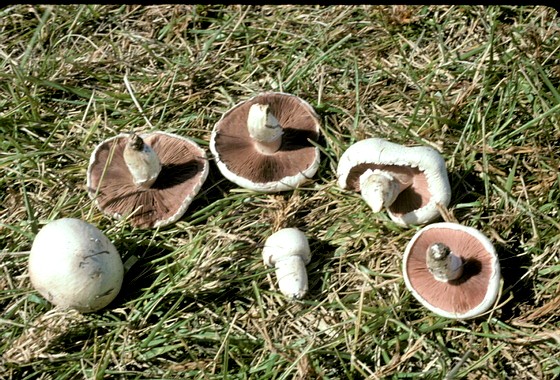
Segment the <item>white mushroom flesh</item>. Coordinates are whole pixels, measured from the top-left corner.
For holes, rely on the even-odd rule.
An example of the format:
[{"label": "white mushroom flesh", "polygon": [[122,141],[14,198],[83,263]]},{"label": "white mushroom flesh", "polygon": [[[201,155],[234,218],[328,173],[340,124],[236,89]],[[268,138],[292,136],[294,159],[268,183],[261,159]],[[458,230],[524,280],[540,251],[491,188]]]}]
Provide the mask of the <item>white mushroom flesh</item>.
[{"label": "white mushroom flesh", "polygon": [[306,267],[304,262],[300,256],[291,256],[278,261],[275,264],[275,273],[278,280],[278,285],[281,292],[290,299],[301,299],[306,293],[308,289],[308,281]]},{"label": "white mushroom flesh", "polygon": [[126,145],[123,153],[123,157],[135,184],[140,187],[148,188],[154,184],[162,168],[161,163],[157,154],[150,146],[145,143],[141,137],[132,133]]},{"label": "white mushroom flesh", "polygon": [[446,282],[456,280],[460,278],[463,272],[463,262],[461,258],[453,253],[449,248],[449,247],[442,243],[433,243],[428,249],[426,253],[426,262],[428,269],[435,279],[442,282]]},{"label": "white mushroom flesh", "polygon": [[311,254],[307,238],[301,231],[295,228],[284,228],[271,235],[266,241],[263,250],[263,260],[266,265],[275,267],[279,290],[287,297],[291,299],[302,299],[307,292],[308,288],[308,278],[306,269],[306,265],[310,262]]},{"label": "white mushroom flesh", "polygon": [[271,154],[277,151],[281,146],[283,130],[277,119],[269,110],[269,105],[256,103],[250,107],[247,120],[247,127],[250,135],[255,141],[256,148],[264,154]]},{"label": "white mushroom flesh", "polygon": [[360,189],[362,197],[374,212],[379,212],[385,207],[389,207],[396,199],[402,191],[411,185],[411,181],[404,176],[399,176],[393,173],[377,169],[374,170],[368,169],[359,177]]}]

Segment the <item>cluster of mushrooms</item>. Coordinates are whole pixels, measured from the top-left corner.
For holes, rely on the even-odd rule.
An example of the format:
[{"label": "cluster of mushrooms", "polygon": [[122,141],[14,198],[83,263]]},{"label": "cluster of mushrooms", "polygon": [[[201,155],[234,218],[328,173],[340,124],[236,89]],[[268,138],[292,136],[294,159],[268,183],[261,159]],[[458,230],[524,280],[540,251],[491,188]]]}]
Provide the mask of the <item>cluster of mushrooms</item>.
[{"label": "cluster of mushrooms", "polygon": [[[154,228],[166,226],[181,218],[207,178],[209,167],[205,151],[193,140],[173,134],[158,131],[144,134],[121,134],[101,142],[92,153],[87,173],[88,194],[102,212],[116,219],[123,219],[136,228]],[[319,167],[320,153],[317,146],[320,130],[319,118],[311,105],[294,95],[278,92],[268,92],[239,103],[223,115],[211,133],[210,149],[221,173],[229,180],[241,187],[260,192],[290,191],[311,180]],[[499,263],[492,243],[477,230],[456,223],[442,222],[427,225],[416,233],[405,249],[402,268],[405,284],[417,300],[433,312],[446,317],[463,319],[477,316],[487,311],[497,299],[500,276]],[[439,207],[448,207],[451,192],[444,160],[434,148],[422,146],[406,147],[378,138],[369,138],[351,145],[341,156],[337,170],[338,187],[359,193],[374,212],[385,210],[393,221],[402,226],[425,225],[440,216]],[[30,280],[35,289],[51,303],[83,312],[92,312],[106,307],[120,292],[124,271],[120,256],[111,241],[96,227],[80,219],[62,218],[49,223],[40,230],[33,243],[29,259]],[[282,228],[265,241],[262,252],[264,264],[275,268],[279,290],[290,299],[302,299],[308,290],[307,264],[311,261],[311,251],[305,234],[297,228]]]}]

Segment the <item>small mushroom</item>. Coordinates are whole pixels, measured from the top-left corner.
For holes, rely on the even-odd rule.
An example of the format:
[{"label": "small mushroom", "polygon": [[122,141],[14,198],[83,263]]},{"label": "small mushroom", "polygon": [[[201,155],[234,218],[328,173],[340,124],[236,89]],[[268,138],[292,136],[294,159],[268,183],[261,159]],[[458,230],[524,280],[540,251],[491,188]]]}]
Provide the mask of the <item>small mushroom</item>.
[{"label": "small mushroom", "polygon": [[378,138],[369,138],[358,142],[350,146],[341,156],[337,169],[338,184],[343,189],[349,189],[360,192],[363,198],[374,212],[378,212],[385,208],[393,221],[402,226],[428,223],[439,216],[438,204],[444,207],[448,206],[451,196],[451,191],[444,159],[435,149],[425,146],[407,147]]},{"label": "small mushroom", "polygon": [[215,126],[211,135],[210,149],[222,174],[229,180],[241,187],[260,192],[275,192],[291,190],[309,181],[317,171],[320,160],[320,150],[311,143],[318,140],[320,129],[319,119],[311,105],[294,95],[277,92],[269,92],[254,97],[238,104],[224,114]]},{"label": "small mushroom", "polygon": [[455,223],[442,222],[428,225],[417,232],[406,247],[403,258],[403,275],[406,286],[417,300],[427,308],[437,314],[448,318],[465,319],[475,317],[487,311],[495,302],[499,291],[500,275],[500,265],[494,248],[489,239],[476,229]]},{"label": "small mushroom", "polygon": [[91,156],[87,174],[88,193],[101,211],[118,219],[126,217],[133,226],[141,228],[163,227],[177,221],[185,212],[207,177],[209,168],[205,152],[192,140],[173,134],[158,131],[144,134],[120,134],[104,141],[97,146]]},{"label": "small mushroom", "polygon": [[91,224],[79,219],[71,218],[61,218],[48,223],[38,232],[33,242],[29,257],[28,266],[30,278],[33,287],[52,304],[64,308],[71,308],[83,313],[92,312],[99,310],[107,306],[117,295],[120,291],[123,279],[123,266],[121,258],[112,242],[98,229]]},{"label": "small mushroom", "polygon": [[276,274],[280,291],[286,296],[291,299],[302,299],[308,290],[308,280],[306,266],[310,261],[311,254],[307,238],[303,232],[296,228],[285,228],[279,230],[267,238],[262,252],[264,264],[268,266],[276,268]]}]

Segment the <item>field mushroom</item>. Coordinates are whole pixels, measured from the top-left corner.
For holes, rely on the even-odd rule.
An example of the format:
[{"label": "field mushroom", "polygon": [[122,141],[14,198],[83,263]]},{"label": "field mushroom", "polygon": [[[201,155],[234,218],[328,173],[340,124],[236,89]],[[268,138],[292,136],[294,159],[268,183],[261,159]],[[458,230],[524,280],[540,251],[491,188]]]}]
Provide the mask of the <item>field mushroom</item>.
[{"label": "field mushroom", "polygon": [[61,218],[48,223],[38,232],[33,242],[29,257],[28,268],[32,286],[51,303],[62,308],[71,308],[83,313],[92,312],[99,310],[107,306],[117,295],[120,291],[123,279],[123,266],[121,258],[112,242],[98,229],[90,223],[74,218]]},{"label": "field mushroom", "polygon": [[206,152],[190,139],[169,133],[159,131],[139,135],[134,133],[117,135],[102,142],[96,147],[91,156],[87,174],[87,183],[88,193],[101,211],[118,219],[126,217],[131,225],[141,228],[163,227],[177,221],[185,212],[207,177],[209,168]]},{"label": "field mushroom", "polygon": [[496,300],[500,285],[500,266],[494,247],[488,238],[476,229],[455,223],[442,222],[428,225],[418,231],[407,245],[403,257],[403,277],[407,288],[420,303],[437,314],[448,318],[463,319],[475,317],[489,310]]},{"label": "field mushroom", "polygon": [[311,254],[307,238],[303,232],[296,228],[283,228],[274,233],[267,238],[262,252],[264,264],[268,266],[276,268],[276,274],[280,291],[290,299],[302,299],[308,290],[308,280],[306,266],[310,262]]},{"label": "field mushroom", "polygon": [[236,105],[224,114],[214,127],[211,135],[210,148],[219,170],[228,180],[246,189],[263,192],[275,192],[291,190],[309,181],[317,171],[320,160],[320,150],[310,142],[318,141],[320,130],[319,118],[310,104],[294,95],[278,92],[270,92],[255,96]]},{"label": "field mushroom", "polygon": [[366,202],[374,212],[378,212],[385,208],[393,221],[402,226],[428,223],[439,216],[438,204],[445,207],[450,203],[451,191],[444,159],[435,149],[425,146],[406,147],[380,138],[369,138],[357,142],[349,147],[342,155],[339,161],[337,169],[338,185],[343,189],[349,189],[360,192]]}]

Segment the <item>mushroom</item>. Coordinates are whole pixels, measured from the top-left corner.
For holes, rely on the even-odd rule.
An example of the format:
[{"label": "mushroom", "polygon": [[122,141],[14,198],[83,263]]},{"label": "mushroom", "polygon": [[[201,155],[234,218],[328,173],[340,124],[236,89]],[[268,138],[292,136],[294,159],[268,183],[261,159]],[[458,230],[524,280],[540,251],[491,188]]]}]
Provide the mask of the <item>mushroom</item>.
[{"label": "mushroom", "polygon": [[428,225],[417,232],[406,247],[403,258],[403,275],[406,286],[417,300],[428,309],[440,315],[448,318],[465,319],[475,317],[487,311],[494,303],[498,295],[500,280],[500,265],[494,248],[489,239],[476,229],[455,223],[442,222]]},{"label": "mushroom", "polygon": [[244,188],[262,192],[275,192],[291,190],[310,180],[317,171],[320,160],[320,151],[311,143],[318,140],[320,128],[319,118],[310,104],[294,95],[278,92],[269,92],[254,97],[238,104],[224,114],[214,127],[211,135],[210,149],[216,160],[218,168],[227,179]]},{"label": "mushroom", "polygon": [[264,264],[268,266],[276,268],[276,274],[280,291],[286,296],[291,299],[301,299],[306,293],[308,289],[308,280],[306,268],[305,266],[310,262],[311,254],[307,238],[303,232],[296,228],[285,228],[279,230],[268,237],[266,241],[262,252]]},{"label": "mushroom", "polygon": [[337,169],[338,185],[343,189],[349,189],[361,192],[361,195],[374,212],[380,212],[385,206],[391,219],[398,224],[402,226],[427,223],[439,216],[438,204],[444,207],[449,206],[451,191],[444,159],[435,149],[425,146],[406,147],[380,138],[370,138],[357,142],[349,147],[342,155],[339,161]]},{"label": "mushroom", "polygon": [[91,155],[87,175],[88,193],[101,211],[118,219],[126,217],[133,226],[141,228],[163,227],[177,221],[185,212],[207,177],[209,168],[205,152],[193,140],[173,134],[159,131],[145,134],[120,134],[104,141],[97,146]]},{"label": "mushroom", "polygon": [[83,313],[92,312],[102,309],[110,303],[120,291],[123,279],[123,266],[121,258],[112,242],[98,229],[91,224],[79,219],[71,218],[61,218],[48,223],[38,232],[33,242],[29,257],[28,266],[30,278],[33,287],[52,304],[64,308],[71,308]]}]

